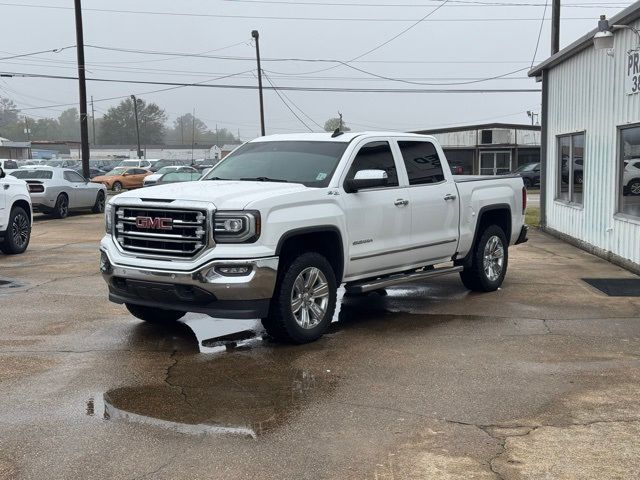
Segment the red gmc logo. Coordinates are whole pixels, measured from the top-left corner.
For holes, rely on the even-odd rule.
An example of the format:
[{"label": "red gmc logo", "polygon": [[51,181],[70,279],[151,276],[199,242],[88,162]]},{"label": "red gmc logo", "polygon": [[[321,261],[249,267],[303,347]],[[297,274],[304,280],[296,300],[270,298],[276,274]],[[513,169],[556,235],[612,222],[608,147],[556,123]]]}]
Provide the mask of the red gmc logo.
[{"label": "red gmc logo", "polygon": [[136,227],[145,229],[173,230],[173,222],[171,218],[149,217],[136,217]]}]

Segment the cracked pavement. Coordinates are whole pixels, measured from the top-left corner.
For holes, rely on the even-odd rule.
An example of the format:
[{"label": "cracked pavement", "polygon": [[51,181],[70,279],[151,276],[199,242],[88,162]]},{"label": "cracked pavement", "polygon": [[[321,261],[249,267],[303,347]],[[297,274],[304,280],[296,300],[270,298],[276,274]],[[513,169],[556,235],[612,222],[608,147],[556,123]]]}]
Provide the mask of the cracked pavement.
[{"label": "cracked pavement", "polygon": [[[282,346],[259,338],[262,333],[255,322],[211,320],[195,315],[187,316],[188,325],[162,328],[140,323],[121,307],[107,302],[106,287],[98,273],[98,242],[104,229],[101,215],[75,215],[63,220],[38,219],[28,253],[16,257],[0,256],[0,278],[15,281],[15,288],[0,287],[0,479],[48,478],[161,479],[188,478],[260,479],[279,478],[357,479],[637,479],[640,472],[640,298],[605,296],[580,280],[584,277],[632,277],[630,273],[536,231],[529,243],[511,249],[509,273],[502,289],[492,294],[469,294],[455,275],[389,289],[387,296],[346,297],[328,336],[307,346]],[[255,328],[257,338],[235,342],[200,351],[198,341],[243,331]]]}]

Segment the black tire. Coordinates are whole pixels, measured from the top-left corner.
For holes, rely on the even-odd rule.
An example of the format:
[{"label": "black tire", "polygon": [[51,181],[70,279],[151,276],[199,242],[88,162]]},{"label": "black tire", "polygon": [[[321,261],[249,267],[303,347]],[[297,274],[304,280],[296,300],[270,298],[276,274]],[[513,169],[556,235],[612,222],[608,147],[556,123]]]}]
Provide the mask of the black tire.
[{"label": "black tire", "polygon": [[97,214],[100,213],[104,213],[105,209],[105,203],[106,197],[104,191],[100,190],[99,190],[93,207],[92,208],[92,212]]},{"label": "black tire", "polygon": [[574,175],[574,184],[581,185],[583,184],[583,175],[579,173],[578,173]]},{"label": "black tire", "polygon": [[2,243],[0,243],[0,250],[6,254],[21,254],[27,249],[30,239],[31,227],[30,216],[21,206],[14,206],[10,213],[6,235]]},{"label": "black tire", "polygon": [[69,212],[69,201],[68,196],[64,193],[60,193],[57,198],[55,205],[51,213],[54,217],[62,219],[67,217]]},{"label": "black tire", "polygon": [[[270,306],[269,316],[261,321],[263,325],[269,335],[276,340],[290,343],[301,344],[315,341],[325,333],[331,323],[336,306],[337,290],[335,274],[328,260],[320,254],[315,252],[306,252],[283,262],[282,268]],[[313,274],[316,270],[322,273],[315,277],[307,276],[305,281],[305,274]],[[306,311],[306,319],[308,327],[304,328],[299,322],[305,323],[304,311]],[[298,301],[300,306],[294,315],[294,305]],[[304,287],[305,295],[298,289]],[[300,293],[296,299],[293,298],[296,292]],[[300,276],[302,283],[296,283]],[[314,296],[314,292],[318,292],[318,297]],[[328,289],[327,296],[323,293]],[[307,286],[307,280],[311,283]]]},{"label": "black tire", "polygon": [[116,181],[112,186],[112,191],[117,192],[118,192],[122,191],[123,187],[122,183],[118,181]]},{"label": "black tire", "polygon": [[[470,267],[466,267],[460,274],[461,279],[466,288],[473,291],[482,292],[489,292],[497,290],[501,285],[505,277],[508,265],[508,242],[504,232],[498,225],[488,225],[481,233],[475,244],[471,253],[472,257]],[[494,238],[498,238],[503,254],[503,262],[499,274],[494,278],[486,272],[484,260],[485,254],[485,249],[490,240],[494,243]],[[491,274],[496,272],[489,266]]]},{"label": "black tire", "polygon": [[150,307],[127,303],[125,306],[130,313],[137,318],[146,322],[156,324],[165,324],[174,322],[182,318],[187,312],[168,310],[154,307]]},{"label": "black tire", "polygon": [[630,195],[640,195],[640,178],[636,178],[631,180],[630,180],[627,185],[627,190]]}]

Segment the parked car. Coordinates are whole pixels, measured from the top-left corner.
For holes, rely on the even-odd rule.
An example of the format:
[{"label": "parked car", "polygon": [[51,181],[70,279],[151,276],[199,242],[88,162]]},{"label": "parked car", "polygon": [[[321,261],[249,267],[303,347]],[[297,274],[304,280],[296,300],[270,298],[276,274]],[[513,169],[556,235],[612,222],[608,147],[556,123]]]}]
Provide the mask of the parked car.
[{"label": "parked car", "polygon": [[93,182],[100,183],[106,186],[106,188],[117,192],[121,191],[123,188],[128,189],[141,188],[145,177],[152,174],[149,170],[138,168],[117,167],[104,175],[95,177],[90,180]]},{"label": "parked car", "polygon": [[337,132],[266,136],[250,141],[226,157],[204,178],[196,182],[156,186],[141,192],[127,192],[110,199],[106,214],[106,233],[101,242],[101,271],[109,288],[109,300],[126,306],[131,314],[145,321],[159,323],[176,321],[191,311],[224,318],[260,318],[270,336],[296,344],[316,340],[327,330],[333,318],[339,285],[345,284],[346,294],[359,294],[445,274],[460,273],[463,284],[473,291],[488,292],[498,290],[507,273],[509,245],[526,242],[527,230],[524,220],[527,192],[518,176],[453,176],[442,149],[434,137],[411,134]]},{"label": "parked car", "polygon": [[10,172],[19,168],[19,164],[16,160],[10,159],[0,159],[0,168],[2,168],[5,173],[5,174],[9,174]]},{"label": "parked car", "polygon": [[623,182],[624,190],[623,195],[640,195],[640,158],[635,158],[624,161]]},{"label": "parked car", "polygon": [[193,166],[193,162],[191,160],[183,159],[161,159],[154,162],[149,168],[153,173],[157,172],[161,169],[168,166]]},{"label": "parked car", "polygon": [[540,162],[530,163],[522,165],[510,173],[522,176],[524,185],[528,188],[535,187],[540,185]]},{"label": "parked car", "polygon": [[0,166],[0,251],[6,254],[18,254],[22,253],[27,249],[30,239],[32,220],[32,214],[31,201],[26,182],[9,175]]},{"label": "parked car", "polygon": [[53,167],[66,168],[70,168],[75,169],[81,166],[81,162],[77,160],[63,159],[52,159],[47,161],[42,165]]},{"label": "parked car", "polygon": [[[89,170],[89,174],[90,172],[89,178],[91,179],[97,176],[102,176],[109,172],[96,168],[90,167]],[[79,167],[74,169],[78,174],[83,175],[83,170],[81,166]]]},{"label": "parked car", "polygon": [[12,176],[26,181],[31,199],[33,210],[48,214],[58,218],[65,218],[71,210],[91,209],[95,214],[104,212],[106,200],[106,188],[102,185],[90,182],[72,169],[53,167],[40,167],[31,169],[22,169],[12,172]]},{"label": "parked car", "polygon": [[156,183],[158,185],[187,182],[195,181],[201,179],[201,173],[194,170],[195,171],[176,171],[167,173],[161,176]]},{"label": "parked car", "polygon": [[149,169],[152,165],[151,161],[142,159],[136,159],[132,160],[123,160],[116,165],[119,167],[136,167],[145,169]]},{"label": "parked car", "polygon": [[[144,178],[143,186],[146,187],[154,185],[166,174],[173,172],[195,173],[197,176],[196,180],[200,177],[200,173],[195,169],[191,167],[185,166],[167,166],[162,168],[156,172]],[[169,183],[165,181],[164,183]]]}]

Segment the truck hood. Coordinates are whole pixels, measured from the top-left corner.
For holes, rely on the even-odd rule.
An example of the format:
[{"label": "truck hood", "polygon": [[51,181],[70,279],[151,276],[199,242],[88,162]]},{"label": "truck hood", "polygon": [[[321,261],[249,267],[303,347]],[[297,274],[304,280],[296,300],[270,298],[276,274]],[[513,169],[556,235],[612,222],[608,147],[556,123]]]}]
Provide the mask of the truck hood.
[{"label": "truck hood", "polygon": [[228,180],[226,181],[199,181],[178,183],[147,187],[142,190],[136,190],[123,193],[114,198],[118,199],[137,198],[154,200],[171,199],[212,202],[218,210],[241,210],[251,203],[279,195],[292,193],[307,190],[307,187],[301,184],[251,181],[238,181]]}]

